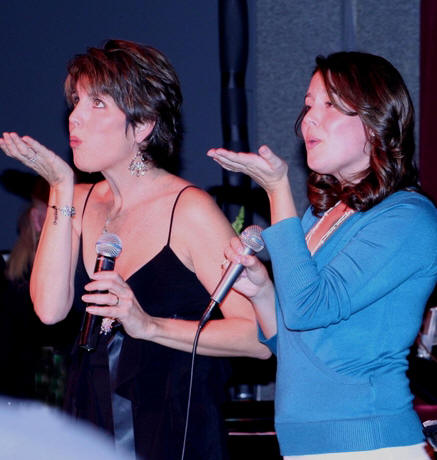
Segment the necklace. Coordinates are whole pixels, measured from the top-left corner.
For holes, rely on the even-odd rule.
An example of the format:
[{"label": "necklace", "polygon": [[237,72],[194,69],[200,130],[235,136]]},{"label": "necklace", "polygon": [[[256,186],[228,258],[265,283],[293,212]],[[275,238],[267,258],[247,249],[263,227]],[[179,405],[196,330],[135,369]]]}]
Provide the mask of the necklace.
[{"label": "necklace", "polygon": [[102,233],[111,233],[108,229],[109,224],[113,221],[119,217],[120,211],[120,206],[115,212],[111,209],[108,213],[104,223]]},{"label": "necklace", "polygon": [[[356,212],[356,211],[350,208],[346,208],[348,209],[339,216],[339,217],[328,229],[320,238],[316,244],[310,251],[312,256],[341,225],[347,218]],[[338,201],[336,204],[326,211],[326,212],[319,220],[311,229],[307,234],[305,238],[308,247],[310,246],[310,242],[314,234],[320,226],[337,206],[342,202]]]},{"label": "necklace", "polygon": [[105,221],[103,228],[102,233],[109,233],[107,228],[110,222],[111,222],[111,218],[108,216]]},{"label": "necklace", "polygon": [[[110,257],[114,262],[111,268],[107,268],[107,270],[113,269],[113,265],[115,262],[115,258],[118,257],[122,249],[122,244],[120,239],[117,234],[112,233],[108,231],[108,226],[112,220],[111,216],[109,214],[104,224],[101,236],[100,236],[96,245],[96,249],[98,255],[102,254],[107,257]],[[100,334],[106,335],[110,333],[113,327],[114,327],[120,324],[116,319],[108,317],[103,317],[101,321]],[[118,306],[119,299],[117,295],[117,304]],[[97,246],[100,245],[99,248]]]}]

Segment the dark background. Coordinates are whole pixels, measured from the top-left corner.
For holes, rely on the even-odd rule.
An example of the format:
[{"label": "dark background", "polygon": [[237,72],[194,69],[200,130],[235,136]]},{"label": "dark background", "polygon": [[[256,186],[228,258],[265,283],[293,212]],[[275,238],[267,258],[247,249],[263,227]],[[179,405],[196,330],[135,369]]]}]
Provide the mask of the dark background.
[{"label": "dark background", "polygon": [[[101,46],[106,39],[117,38],[137,41],[157,47],[169,57],[179,75],[184,96],[183,117],[185,134],[181,152],[181,176],[208,190],[222,184],[222,170],[204,154],[210,147],[222,146],[219,14],[219,7],[222,2],[242,1],[248,6],[248,58],[246,78],[247,120],[250,149],[255,150],[261,143],[267,143],[289,163],[290,178],[298,209],[301,214],[307,205],[305,158],[301,141],[294,136],[294,122],[301,107],[316,55],[352,49],[370,52],[386,57],[400,70],[410,90],[416,109],[417,158],[425,191],[437,199],[435,128],[437,53],[437,2],[433,0],[173,0],[77,0],[70,2],[59,0],[1,0],[0,21],[0,132],[11,131],[30,135],[66,159],[72,159],[68,144],[67,109],[62,92],[68,60],[75,54],[84,52],[88,46]],[[9,251],[15,242],[17,219],[28,203],[19,194],[0,186],[0,250]],[[274,364],[257,361],[255,368],[240,366],[243,375],[236,375],[236,382],[258,383],[257,399],[273,399]],[[26,171],[24,167],[0,153],[0,177],[11,169]],[[255,209],[262,202],[254,191],[251,195]],[[254,222],[268,225],[260,213],[255,213]],[[271,423],[272,406],[268,405],[265,419]],[[17,183],[16,188],[24,190],[26,183]],[[414,373],[419,376],[422,370],[414,368]],[[254,415],[249,413],[244,416],[249,420]],[[254,451],[259,447],[252,439]],[[256,415],[263,414],[257,406]]]},{"label": "dark background", "polygon": [[[19,2],[1,1],[0,30],[1,56],[0,87],[0,132],[11,131],[30,135],[65,158],[71,159],[68,143],[67,110],[63,95],[63,84],[66,74],[66,65],[73,55],[84,52],[88,46],[101,46],[107,38],[118,38],[137,41],[157,47],[169,57],[180,78],[184,98],[183,117],[185,134],[181,153],[182,161],[181,175],[206,189],[221,182],[221,169],[204,154],[210,147],[222,145],[220,114],[220,83],[218,17],[218,2],[214,0],[158,0],[129,0],[121,2],[112,0],[79,0],[72,2],[53,0],[26,0]],[[16,237],[16,221],[27,202],[0,186],[0,249],[10,249]],[[11,168],[24,171],[28,169],[0,153],[0,174]],[[248,85],[249,99],[254,92]],[[250,77],[253,81],[253,70],[249,70]]]},{"label": "dark background", "polygon": [[[184,97],[183,116],[185,135],[181,153],[182,161],[180,175],[206,189],[222,185],[221,169],[204,154],[209,148],[223,144],[220,107],[219,4],[238,0],[127,0],[123,2],[112,0],[79,0],[72,2],[54,0],[24,1],[2,1],[0,20],[1,68],[0,75],[0,131],[14,131],[32,136],[65,158],[70,159],[67,128],[67,110],[63,95],[63,83],[69,58],[91,46],[100,46],[107,38],[120,38],[142,42],[159,48],[169,57],[180,77]],[[260,143],[267,143],[290,164],[290,177],[299,212],[303,212],[307,204],[305,193],[306,170],[302,142],[295,137],[293,129],[294,121],[300,110],[316,55],[347,49],[356,49],[383,55],[399,68],[411,92],[417,113],[417,141],[426,140],[416,154],[422,166],[422,178],[428,192],[437,195],[433,177],[436,166],[433,137],[433,107],[437,92],[433,88],[433,76],[437,59],[433,58],[433,42],[437,12],[433,0],[365,0],[306,0],[240,0],[247,4],[249,29],[248,38],[249,51],[246,78],[246,92],[250,149],[254,151]],[[16,221],[27,203],[20,196],[0,186],[0,250],[10,250],[16,238]],[[16,162],[0,154],[0,175],[9,169],[27,170]],[[266,221],[255,214],[255,221],[266,226]],[[253,194],[256,208],[259,195]]]}]

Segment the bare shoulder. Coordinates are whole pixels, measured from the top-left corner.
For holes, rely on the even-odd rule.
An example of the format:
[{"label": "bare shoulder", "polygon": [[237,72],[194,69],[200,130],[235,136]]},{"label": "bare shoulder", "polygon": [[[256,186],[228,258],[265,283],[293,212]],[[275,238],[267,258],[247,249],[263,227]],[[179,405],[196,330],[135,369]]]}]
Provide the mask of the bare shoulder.
[{"label": "bare shoulder", "polygon": [[220,278],[220,265],[224,256],[224,249],[235,234],[231,225],[212,197],[206,192],[200,189],[190,188],[182,193],[176,207],[174,217],[174,230],[172,238],[172,245],[175,251],[188,268],[194,272],[209,292]]},{"label": "bare shoulder", "polygon": [[189,187],[181,194],[176,208],[175,215],[186,230],[190,228],[193,233],[200,231],[215,229],[217,231],[223,232],[227,239],[234,234],[233,230],[228,220],[219,207],[212,196],[202,189],[195,187]]}]

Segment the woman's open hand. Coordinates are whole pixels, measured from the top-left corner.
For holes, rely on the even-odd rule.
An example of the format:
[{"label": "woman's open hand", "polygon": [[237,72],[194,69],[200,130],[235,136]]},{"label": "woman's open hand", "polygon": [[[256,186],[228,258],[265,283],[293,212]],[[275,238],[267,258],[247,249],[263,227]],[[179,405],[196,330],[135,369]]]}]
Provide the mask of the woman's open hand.
[{"label": "woman's open hand", "polygon": [[3,136],[0,140],[0,147],[6,155],[19,161],[32,169],[46,180],[50,186],[55,186],[67,180],[73,181],[73,172],[70,166],[61,158],[53,152],[35,140],[28,136],[21,137],[15,133],[3,133]]},{"label": "woman's open hand", "polygon": [[268,193],[273,193],[283,180],[288,180],[288,167],[286,162],[272,152],[269,147],[262,145],[257,152],[260,154],[250,153],[238,153],[221,148],[215,149],[211,149],[206,153],[225,169],[235,172],[241,172],[249,176]]}]

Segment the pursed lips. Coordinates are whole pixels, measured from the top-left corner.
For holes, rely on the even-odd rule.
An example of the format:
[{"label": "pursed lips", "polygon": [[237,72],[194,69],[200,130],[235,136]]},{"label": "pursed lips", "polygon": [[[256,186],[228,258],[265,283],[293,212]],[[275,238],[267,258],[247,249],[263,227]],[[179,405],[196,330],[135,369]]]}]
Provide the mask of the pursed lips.
[{"label": "pursed lips", "polygon": [[309,137],[305,139],[305,143],[308,150],[310,150],[317,146],[317,145],[321,143],[321,140],[317,138],[313,137]]},{"label": "pursed lips", "polygon": [[75,147],[79,146],[82,142],[80,139],[74,136],[71,136],[70,139],[70,147]]}]

